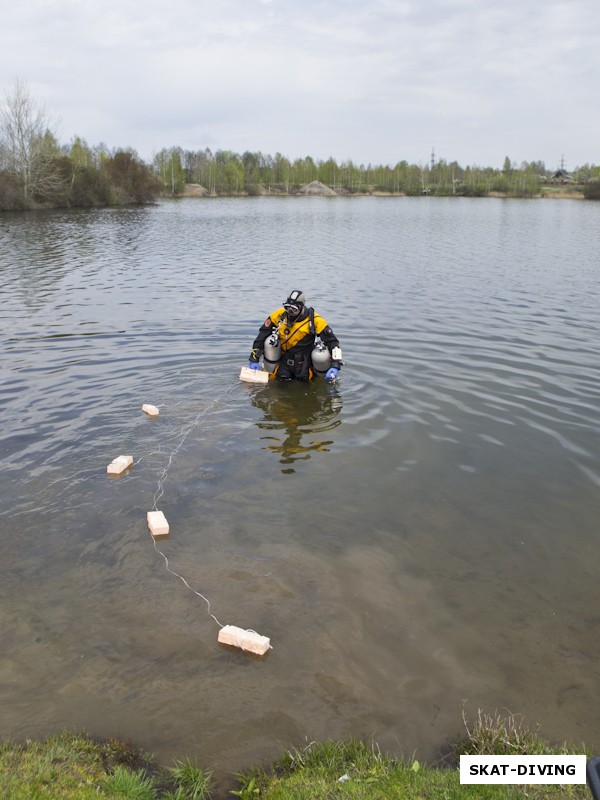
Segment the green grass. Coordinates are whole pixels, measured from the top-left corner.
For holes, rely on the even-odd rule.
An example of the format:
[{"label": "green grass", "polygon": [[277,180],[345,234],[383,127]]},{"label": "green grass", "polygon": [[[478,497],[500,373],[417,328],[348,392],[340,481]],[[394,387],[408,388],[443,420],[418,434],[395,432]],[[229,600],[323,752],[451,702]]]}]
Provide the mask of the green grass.
[{"label": "green grass", "polygon": [[99,742],[77,734],[63,733],[40,742],[28,741],[22,744],[6,743],[0,745],[0,798],[14,800],[96,800],[103,798],[114,800],[203,800],[210,797],[211,774],[193,766],[189,760],[178,762],[173,769],[160,769],[151,763],[149,756],[138,751],[126,743],[115,739]]},{"label": "green grass", "polygon": [[376,744],[357,740],[312,742],[303,748],[287,751],[273,766],[270,772],[257,769],[238,775],[239,789],[234,793],[244,800],[331,800],[337,798],[347,800],[468,800],[475,798],[482,800],[591,800],[586,785],[461,785],[458,767],[460,754],[499,755],[589,754],[584,745],[572,748],[565,744],[553,748],[536,730],[529,729],[521,719],[510,713],[489,715],[479,711],[475,723],[469,724],[464,716],[465,735],[455,742],[449,755],[438,765],[429,766],[421,764],[414,758],[400,760],[382,753]]},{"label": "green grass", "polygon": [[210,795],[210,790],[212,783],[212,773],[193,765],[187,757],[185,760],[177,762],[175,767],[170,769],[171,774],[178,786],[179,796],[185,800],[202,800]]},{"label": "green grass", "polygon": [[106,781],[105,790],[110,797],[119,798],[126,798],[129,800],[154,800],[156,797],[156,793],[153,779],[146,774],[144,770],[134,772],[122,766],[118,766]]},{"label": "green grass", "polygon": [[[265,800],[472,800],[589,800],[588,789],[583,785],[563,786],[461,785],[457,766],[424,766],[414,759],[402,761],[382,754],[377,746],[351,740],[344,742],[337,741],[313,742],[302,749],[287,753],[275,764],[270,774],[256,770],[238,777],[240,784],[239,797]],[[518,743],[513,747],[504,733],[485,732],[478,723],[468,739],[470,749],[477,738],[481,737],[487,749],[493,740],[501,744],[500,753],[516,754],[527,739],[524,728],[518,728]],[[535,754],[583,752],[562,747],[555,751],[537,737]],[[510,731],[510,724],[497,718],[501,731]],[[242,790],[251,784],[255,794],[244,794]]]},{"label": "green grass", "polygon": [[237,787],[213,796],[213,776],[186,758],[170,768],[160,768],[152,763],[149,756],[116,739],[97,742],[85,736],[64,733],[41,742],[29,741],[22,744],[6,743],[0,745],[0,797],[12,800],[89,800],[103,798],[115,800],[222,800],[233,797],[250,800],[591,800],[586,785],[460,785],[458,765],[460,754],[499,755],[589,754],[584,746],[572,747],[565,744],[554,747],[512,714],[484,714],[480,710],[473,724],[464,719],[465,732],[442,763],[427,766],[413,758],[399,759],[383,753],[375,743],[358,740],[310,742],[304,746],[286,750],[268,770],[257,767],[236,776]]},{"label": "green grass", "polygon": [[458,741],[454,747],[454,752],[458,757],[462,754],[491,755],[541,755],[579,753],[585,753],[584,744],[576,752],[565,743],[559,746],[551,746],[538,732],[539,728],[533,730],[525,724],[524,719],[508,712],[503,716],[496,712],[492,715],[483,712],[479,709],[476,721],[470,726],[463,713],[463,720],[466,732],[466,736]]}]

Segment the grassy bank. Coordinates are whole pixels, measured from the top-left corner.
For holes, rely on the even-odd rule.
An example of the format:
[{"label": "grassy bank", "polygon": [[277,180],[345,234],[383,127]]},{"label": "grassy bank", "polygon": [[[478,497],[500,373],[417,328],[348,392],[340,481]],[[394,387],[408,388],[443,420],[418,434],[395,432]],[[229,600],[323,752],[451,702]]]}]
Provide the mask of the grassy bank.
[{"label": "grassy bank", "polygon": [[415,758],[399,759],[383,754],[375,744],[357,740],[315,742],[287,751],[267,770],[259,767],[231,778],[231,788],[216,790],[211,773],[198,767],[187,759],[169,768],[158,767],[149,756],[118,740],[94,741],[87,737],[65,732],[42,742],[6,743],[0,746],[0,797],[12,800],[88,800],[102,798],[122,798],[126,800],[200,800],[238,797],[244,800],[321,800],[338,798],[352,800],[452,800],[475,798],[494,800],[587,800],[591,797],[585,785],[460,785],[457,767],[460,754],[530,755],[584,753],[585,747],[552,746],[513,717],[480,715],[472,725],[465,724],[465,736],[454,744],[441,764],[430,766],[420,764]]}]

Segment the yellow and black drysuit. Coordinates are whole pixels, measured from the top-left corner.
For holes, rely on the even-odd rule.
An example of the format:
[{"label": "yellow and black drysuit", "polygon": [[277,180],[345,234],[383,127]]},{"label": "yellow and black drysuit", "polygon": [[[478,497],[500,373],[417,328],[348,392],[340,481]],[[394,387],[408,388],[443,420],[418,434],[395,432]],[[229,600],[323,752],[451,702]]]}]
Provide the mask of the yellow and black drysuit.
[{"label": "yellow and black drysuit", "polygon": [[[319,315],[311,308],[304,306],[301,313],[293,320],[289,319],[285,307],[281,307],[272,313],[261,326],[252,347],[249,361],[258,362],[263,352],[265,340],[277,329],[283,354],[274,372],[278,380],[311,380],[314,373],[311,361],[311,355],[315,342],[315,336],[319,336],[331,353],[332,349],[341,345],[324,318]],[[340,369],[342,361],[332,359],[331,366]]]}]

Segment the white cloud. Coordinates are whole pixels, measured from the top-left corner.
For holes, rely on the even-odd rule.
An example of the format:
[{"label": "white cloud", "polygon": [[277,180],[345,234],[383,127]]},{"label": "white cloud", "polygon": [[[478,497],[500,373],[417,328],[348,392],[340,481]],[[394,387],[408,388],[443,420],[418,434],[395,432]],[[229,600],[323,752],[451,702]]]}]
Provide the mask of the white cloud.
[{"label": "white cloud", "polygon": [[82,135],[91,143],[103,141],[112,146],[134,146],[146,159],[163,146],[281,152],[292,157],[310,155],[368,162],[428,159],[432,144],[440,156],[466,163],[501,163],[507,152],[516,160],[542,159],[554,164],[564,151],[571,164],[600,160],[596,134],[600,121],[596,103],[600,24],[593,0],[507,0],[501,4],[491,0],[319,0],[196,0],[118,0],[31,0],[6,8],[0,30],[0,86],[6,87],[17,74],[61,117],[63,136]]}]

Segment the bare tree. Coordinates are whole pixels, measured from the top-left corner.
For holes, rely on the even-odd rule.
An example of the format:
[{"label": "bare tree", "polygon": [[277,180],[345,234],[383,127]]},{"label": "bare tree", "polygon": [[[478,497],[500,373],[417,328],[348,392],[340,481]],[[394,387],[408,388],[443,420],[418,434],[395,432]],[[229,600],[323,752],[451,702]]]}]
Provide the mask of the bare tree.
[{"label": "bare tree", "polygon": [[62,179],[56,168],[55,159],[58,153],[58,146],[55,134],[51,130],[49,117],[44,104],[37,101],[32,97],[26,84],[17,78],[10,89],[5,91],[4,103],[0,108],[0,167],[15,177],[20,184],[26,200],[50,198],[62,189]]}]

